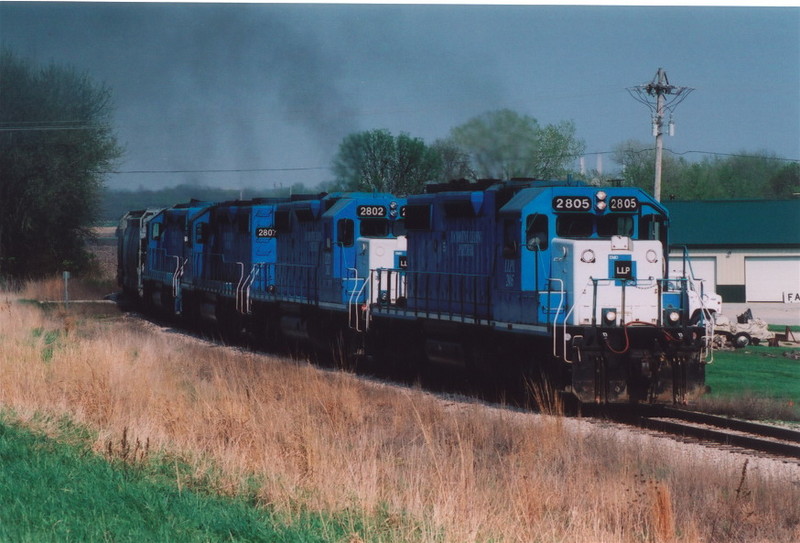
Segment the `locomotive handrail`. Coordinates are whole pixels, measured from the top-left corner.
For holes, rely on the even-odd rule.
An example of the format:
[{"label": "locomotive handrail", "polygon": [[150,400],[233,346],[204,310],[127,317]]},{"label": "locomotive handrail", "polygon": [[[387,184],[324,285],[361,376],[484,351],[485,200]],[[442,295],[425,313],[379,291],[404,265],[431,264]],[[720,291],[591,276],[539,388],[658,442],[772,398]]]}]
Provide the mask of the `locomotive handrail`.
[{"label": "locomotive handrail", "polygon": [[[348,302],[348,324],[358,332],[361,332],[357,308],[357,300],[364,291],[367,285],[367,281],[362,282],[361,288],[358,288],[358,283],[359,277],[357,268],[347,268],[348,272],[354,272],[354,277],[347,277],[343,279],[346,281],[355,281],[355,286],[350,290],[350,294]],[[356,325],[353,327],[353,322]]]},{"label": "locomotive handrail", "polygon": [[[374,300],[370,299],[369,305],[375,304],[381,307],[392,305],[392,299],[397,306],[397,300],[401,298],[407,299],[407,283],[401,279],[405,276],[406,271],[401,268],[375,268],[370,271],[370,282],[375,286],[379,295],[384,289],[389,293],[389,297],[385,302],[377,298]],[[375,276],[377,272],[377,285]],[[385,278],[385,286],[384,283],[384,276]]]},{"label": "locomotive handrail", "polygon": [[[553,322],[553,355],[557,357],[557,335],[555,332],[559,326],[557,322],[565,300],[564,280],[557,278],[552,278],[552,277],[548,279],[548,283],[554,281],[560,284],[559,291],[560,299],[559,297],[559,302]],[[548,288],[548,298],[553,295],[551,293],[551,288]],[[566,321],[565,319],[564,332],[566,331]],[[548,299],[548,307],[552,307],[551,306]]]},{"label": "locomotive handrail", "polygon": [[[275,280],[276,291],[275,297],[279,299],[290,299],[295,300],[299,299],[311,304],[317,305],[319,301],[318,268],[310,264],[296,264],[277,263],[273,264],[276,273]],[[295,277],[287,278],[288,275],[297,275],[300,275],[299,282]]]},{"label": "locomotive handrail", "polygon": [[237,284],[235,295],[235,300],[236,310],[243,314],[247,314],[246,292],[245,291],[247,283],[252,275],[254,267],[251,267],[251,271],[245,277],[245,266],[244,262],[235,262],[240,268],[240,278]]},{"label": "locomotive handrail", "polygon": [[258,270],[264,263],[257,262],[253,264],[243,286],[242,297],[242,308],[241,313],[247,315],[252,313],[252,307],[251,290]]},{"label": "locomotive handrail", "polygon": [[174,273],[173,271],[172,283],[173,297],[177,297],[179,286],[180,277],[182,276],[182,271],[187,259],[184,259],[182,264],[179,256],[171,255],[172,257],[176,259],[176,265]]},{"label": "locomotive handrail", "polygon": [[[474,274],[401,270],[407,281],[413,287],[406,286],[407,302],[416,317],[422,314],[429,316],[434,315],[440,320],[444,315],[450,318],[458,317],[463,320],[472,319],[476,324],[483,320],[488,322],[491,317],[491,274]],[[484,300],[479,299],[478,293],[483,293],[488,297]],[[465,300],[464,294],[470,293],[472,300]],[[443,286],[447,296],[441,294]]]},{"label": "locomotive handrail", "polygon": [[195,268],[201,271],[194,279],[195,283],[199,286],[207,288],[215,288],[214,283],[237,283],[237,288],[242,278],[243,272],[236,274],[233,270],[243,263],[236,261],[228,261],[223,253],[202,252],[194,254]]},{"label": "locomotive handrail", "polygon": [[240,272],[236,287],[234,293],[236,310],[239,311],[239,304],[240,300],[239,299],[240,289],[243,283],[244,279],[244,263],[238,261],[234,263],[239,267]]}]

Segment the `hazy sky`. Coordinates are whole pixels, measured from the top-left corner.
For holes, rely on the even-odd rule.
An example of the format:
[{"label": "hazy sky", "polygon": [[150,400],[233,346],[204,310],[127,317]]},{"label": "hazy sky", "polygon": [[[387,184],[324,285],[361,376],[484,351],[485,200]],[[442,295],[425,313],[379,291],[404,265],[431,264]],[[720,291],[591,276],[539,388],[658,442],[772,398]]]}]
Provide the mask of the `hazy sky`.
[{"label": "hazy sky", "polygon": [[[107,84],[115,95],[117,135],[127,150],[119,171],[164,170],[168,173],[121,173],[108,176],[110,188],[156,188],[188,182],[223,187],[266,187],[302,182],[311,186],[332,177],[328,168],[342,138],[351,132],[381,128],[422,138],[429,143],[448,135],[450,129],[483,112],[506,108],[535,117],[543,124],[572,120],[587,146],[586,166],[596,168],[596,156],[629,139],[652,143],[649,109],[629,96],[625,88],[648,83],[662,66],[672,85],[696,88],[675,110],[675,137],[665,137],[665,147],[679,153],[694,151],[723,154],[766,151],[788,159],[800,159],[800,7],[736,7],[500,6],[84,3],[0,2],[0,41],[16,53],[42,63],[68,64]],[[607,173],[618,168],[605,153],[602,166]],[[689,153],[687,159],[701,159],[705,154]]]}]

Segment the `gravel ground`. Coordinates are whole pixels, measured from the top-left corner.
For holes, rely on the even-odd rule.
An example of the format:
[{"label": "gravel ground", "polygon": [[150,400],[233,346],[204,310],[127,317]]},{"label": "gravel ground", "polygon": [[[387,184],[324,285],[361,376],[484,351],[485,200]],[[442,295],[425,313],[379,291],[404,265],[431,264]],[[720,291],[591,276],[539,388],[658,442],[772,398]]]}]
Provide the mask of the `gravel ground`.
[{"label": "gravel ground", "polygon": [[720,445],[706,445],[690,441],[685,441],[653,431],[633,428],[620,424],[567,418],[566,423],[574,432],[585,434],[597,432],[610,438],[629,443],[641,450],[658,450],[665,456],[690,465],[711,466],[734,472],[740,472],[746,460],[748,463],[748,472],[768,479],[775,477],[800,485],[800,460],[775,458],[738,449],[726,448]]}]

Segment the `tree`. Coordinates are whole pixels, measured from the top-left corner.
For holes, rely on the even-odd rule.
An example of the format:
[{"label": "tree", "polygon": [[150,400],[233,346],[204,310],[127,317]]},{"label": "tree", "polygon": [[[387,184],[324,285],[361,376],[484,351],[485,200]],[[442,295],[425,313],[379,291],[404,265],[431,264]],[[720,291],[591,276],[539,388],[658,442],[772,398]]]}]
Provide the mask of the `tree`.
[{"label": "tree", "polygon": [[104,86],[96,84],[85,74],[54,64],[40,68],[4,49],[0,53],[0,274],[17,278],[41,276],[61,270],[84,272],[89,261],[84,242],[92,235],[90,229],[98,213],[104,173],[122,153],[111,128],[111,91]]},{"label": "tree", "polygon": [[442,182],[446,182],[451,180],[464,179],[475,180],[477,177],[470,163],[470,156],[465,152],[451,139],[441,139],[434,142],[431,146],[433,150],[437,153],[441,162],[441,169],[437,181]]},{"label": "tree", "polygon": [[[622,166],[621,179],[621,185],[639,187],[649,191],[653,189],[655,174],[655,150],[651,144],[628,140],[616,146],[613,157],[614,161]],[[697,189],[703,184],[694,182],[703,172],[691,171],[691,165],[682,158],[665,153],[662,159],[662,200],[691,198],[697,193]]]},{"label": "tree", "polygon": [[[750,153],[742,152],[736,155],[720,157],[716,156],[707,157],[695,162],[689,162],[684,158],[665,153],[663,157],[663,199],[699,200],[708,199],[752,198],[785,198],[800,190],[799,182],[800,168],[797,163],[786,165],[785,161],[771,154],[762,152]],[[653,186],[654,172],[654,151],[650,145],[633,141],[627,141],[617,146],[613,159],[623,166],[623,184],[649,189]]]},{"label": "tree", "polygon": [[800,164],[796,163],[792,163],[783,167],[769,179],[769,185],[772,191],[773,198],[791,198],[800,193]]},{"label": "tree", "polygon": [[561,178],[572,172],[568,166],[586,150],[584,142],[576,138],[574,124],[568,121],[541,127],[536,119],[507,109],[482,114],[451,130],[451,140],[471,156],[474,168],[478,177],[495,178],[534,177],[545,179]]},{"label": "tree", "polygon": [[344,190],[389,192],[399,195],[420,192],[425,182],[439,178],[441,167],[441,159],[438,153],[418,138],[413,138],[405,133],[395,137],[388,130],[372,130],[351,134],[343,140],[333,162],[333,170],[336,177],[336,187]]},{"label": "tree", "polygon": [[613,160],[622,167],[622,184],[625,186],[634,186],[644,188],[649,188],[653,186],[654,170],[655,150],[646,144],[632,140],[628,140],[617,145],[614,151]]}]

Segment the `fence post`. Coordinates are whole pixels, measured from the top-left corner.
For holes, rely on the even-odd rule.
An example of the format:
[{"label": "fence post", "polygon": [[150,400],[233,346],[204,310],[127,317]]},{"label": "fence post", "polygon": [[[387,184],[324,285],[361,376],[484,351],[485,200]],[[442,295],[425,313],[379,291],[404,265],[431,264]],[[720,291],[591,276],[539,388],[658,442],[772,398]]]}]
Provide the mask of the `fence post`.
[{"label": "fence post", "polygon": [[64,289],[64,298],[65,308],[68,308],[69,304],[69,297],[68,284],[70,276],[70,271],[64,271],[62,275],[63,275]]}]

